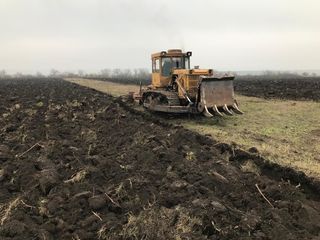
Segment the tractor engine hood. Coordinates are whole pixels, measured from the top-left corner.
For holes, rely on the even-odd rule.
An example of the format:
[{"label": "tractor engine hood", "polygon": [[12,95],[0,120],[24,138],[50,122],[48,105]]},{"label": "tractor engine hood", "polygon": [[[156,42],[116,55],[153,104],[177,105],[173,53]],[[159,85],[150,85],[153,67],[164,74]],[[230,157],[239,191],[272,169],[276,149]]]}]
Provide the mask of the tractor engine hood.
[{"label": "tractor engine hood", "polygon": [[211,69],[191,69],[190,72],[190,74],[197,75],[211,75],[213,74],[213,70]]},{"label": "tractor engine hood", "polygon": [[209,76],[213,75],[213,70],[211,69],[174,69],[173,72],[173,74],[177,74],[177,75],[181,74],[192,75],[204,75]]}]

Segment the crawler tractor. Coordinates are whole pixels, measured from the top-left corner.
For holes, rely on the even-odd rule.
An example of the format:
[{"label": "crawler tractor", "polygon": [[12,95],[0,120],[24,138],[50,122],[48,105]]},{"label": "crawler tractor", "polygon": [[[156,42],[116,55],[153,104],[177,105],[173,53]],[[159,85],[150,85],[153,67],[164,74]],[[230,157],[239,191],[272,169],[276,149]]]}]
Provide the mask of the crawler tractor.
[{"label": "crawler tractor", "polygon": [[201,113],[207,117],[229,115],[238,114],[242,114],[234,97],[234,91],[233,84],[234,76],[229,74],[219,75],[214,73],[212,69],[200,69],[197,67],[190,69],[190,62],[191,52],[183,52],[177,48],[172,50],[164,51],[158,53],[152,54],[152,84],[145,89],[140,89],[140,103],[146,108],[152,111],[174,113]]}]

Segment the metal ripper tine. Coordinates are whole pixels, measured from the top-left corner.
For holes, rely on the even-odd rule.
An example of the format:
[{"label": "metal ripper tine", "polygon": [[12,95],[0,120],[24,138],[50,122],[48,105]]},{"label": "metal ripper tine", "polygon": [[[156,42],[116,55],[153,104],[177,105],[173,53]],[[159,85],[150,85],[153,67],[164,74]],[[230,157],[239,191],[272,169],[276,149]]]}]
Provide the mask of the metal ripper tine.
[{"label": "metal ripper tine", "polygon": [[233,115],[233,113],[229,110],[227,105],[225,104],[223,107],[224,112],[229,115]]},{"label": "metal ripper tine", "polygon": [[208,111],[208,109],[206,105],[205,106],[204,104],[204,109],[203,113],[205,116],[210,118],[214,116]]},{"label": "metal ripper tine", "polygon": [[243,114],[243,113],[238,107],[236,103],[234,103],[232,107],[233,107],[233,111],[238,114]]},{"label": "metal ripper tine", "polygon": [[213,111],[219,115],[219,116],[223,116],[223,115],[218,109],[216,105],[214,105],[213,110]]}]

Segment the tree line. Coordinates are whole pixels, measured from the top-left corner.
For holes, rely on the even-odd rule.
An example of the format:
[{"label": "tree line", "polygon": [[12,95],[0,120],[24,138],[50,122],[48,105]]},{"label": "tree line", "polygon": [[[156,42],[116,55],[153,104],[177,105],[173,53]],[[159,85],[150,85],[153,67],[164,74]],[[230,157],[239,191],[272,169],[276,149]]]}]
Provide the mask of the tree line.
[{"label": "tree line", "polygon": [[142,84],[149,84],[151,81],[151,73],[146,69],[141,68],[137,69],[122,69],[118,68],[114,69],[107,69],[107,68],[95,73],[87,73],[83,70],[79,70],[76,72],[61,72],[55,69],[50,70],[49,74],[44,74],[40,72],[36,72],[35,74],[25,74],[18,72],[14,74],[9,74],[4,70],[0,70],[0,79],[13,78],[47,78],[45,77],[54,78],[71,78],[76,77],[92,79],[98,79],[104,81],[109,81],[118,82],[126,84],[138,84],[142,81]]},{"label": "tree line", "polygon": [[[79,70],[76,72],[61,72],[53,68],[48,74],[44,74],[40,72],[36,72],[35,74],[23,74],[19,72],[13,74],[9,74],[4,70],[0,70],[0,79],[11,78],[47,78],[45,77],[54,78],[74,78],[76,77],[106,81],[116,82],[126,84],[140,84],[140,81],[143,85],[147,85],[151,83],[151,74],[148,69],[141,68],[137,69],[123,69],[117,68],[113,69],[105,68],[96,73],[87,73],[83,70]],[[312,78],[317,77],[317,73],[311,73],[305,72],[298,74],[299,73],[289,72],[265,71],[258,75],[237,75],[236,71],[234,74],[238,80],[244,79],[248,80],[269,79],[289,79],[308,78]]]}]

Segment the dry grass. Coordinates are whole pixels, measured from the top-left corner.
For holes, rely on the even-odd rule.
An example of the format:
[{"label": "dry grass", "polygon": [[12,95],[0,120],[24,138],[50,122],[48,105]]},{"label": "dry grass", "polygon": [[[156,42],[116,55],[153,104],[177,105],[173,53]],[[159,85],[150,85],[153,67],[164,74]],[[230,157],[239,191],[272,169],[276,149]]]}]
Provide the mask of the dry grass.
[{"label": "dry grass", "polygon": [[245,113],[244,115],[212,119],[201,119],[193,120],[181,119],[175,121],[190,129],[206,134],[210,134],[219,141],[230,143],[235,142],[243,148],[247,149],[253,146],[257,148],[261,154],[271,160],[280,164],[304,171],[308,174],[319,177],[320,175],[320,158],[319,154],[320,150],[319,137],[317,134],[320,129],[320,103],[309,101],[291,101],[269,100],[251,97],[237,96],[237,98],[241,104],[241,108]]},{"label": "dry grass", "polygon": [[85,79],[73,78],[69,78],[65,80],[67,80],[71,82],[76,83],[80,85],[92,88],[115,96],[119,96],[127,94],[130,92],[138,92],[139,90],[139,86],[135,85],[118,84],[116,83],[104,81]]},{"label": "dry grass", "polygon": [[198,226],[202,226],[202,221],[198,218],[190,216],[190,213],[184,208],[178,207],[174,209],[162,208],[151,208],[141,211],[138,215],[128,214],[127,223],[122,226],[122,229],[115,231],[112,229],[108,229],[107,225],[103,225],[97,233],[99,239],[114,239],[120,236],[123,239],[169,239],[178,240],[185,239],[183,236],[191,234],[194,234],[194,229]]},{"label": "dry grass", "polygon": [[0,207],[0,217],[1,215],[0,225],[2,226],[4,223],[9,217],[14,209],[17,208],[21,201],[20,202],[21,198],[19,197],[18,197],[11,201],[7,204]]},{"label": "dry grass", "polygon": [[[267,100],[259,98],[242,96],[238,95],[237,98],[240,103],[240,107],[246,114],[236,116],[210,119],[204,118],[199,118],[193,119],[183,118],[168,120],[174,123],[180,124],[187,128],[197,131],[204,134],[211,134],[213,138],[219,141],[229,143],[236,143],[246,150],[253,146],[257,148],[262,155],[273,161],[283,165],[292,167],[305,172],[310,175],[320,177],[320,146],[319,142],[320,136],[320,103],[309,101],[295,101]],[[70,81],[104,92],[117,96],[126,94],[131,91],[138,91],[139,87],[135,85],[123,85],[114,83],[91,80],[79,79],[67,79]]]},{"label": "dry grass", "polygon": [[42,216],[49,216],[49,210],[47,208],[48,199],[42,198],[44,199],[40,199],[38,202],[38,211],[41,217]]},{"label": "dry grass", "polygon": [[258,166],[253,162],[250,160],[248,161],[247,161],[241,165],[241,170],[244,172],[248,172],[253,173],[259,176],[260,174],[260,170]]},{"label": "dry grass", "polygon": [[64,181],[64,183],[75,183],[83,181],[89,172],[88,171],[84,169],[85,170],[81,170],[73,175],[70,179]]}]

